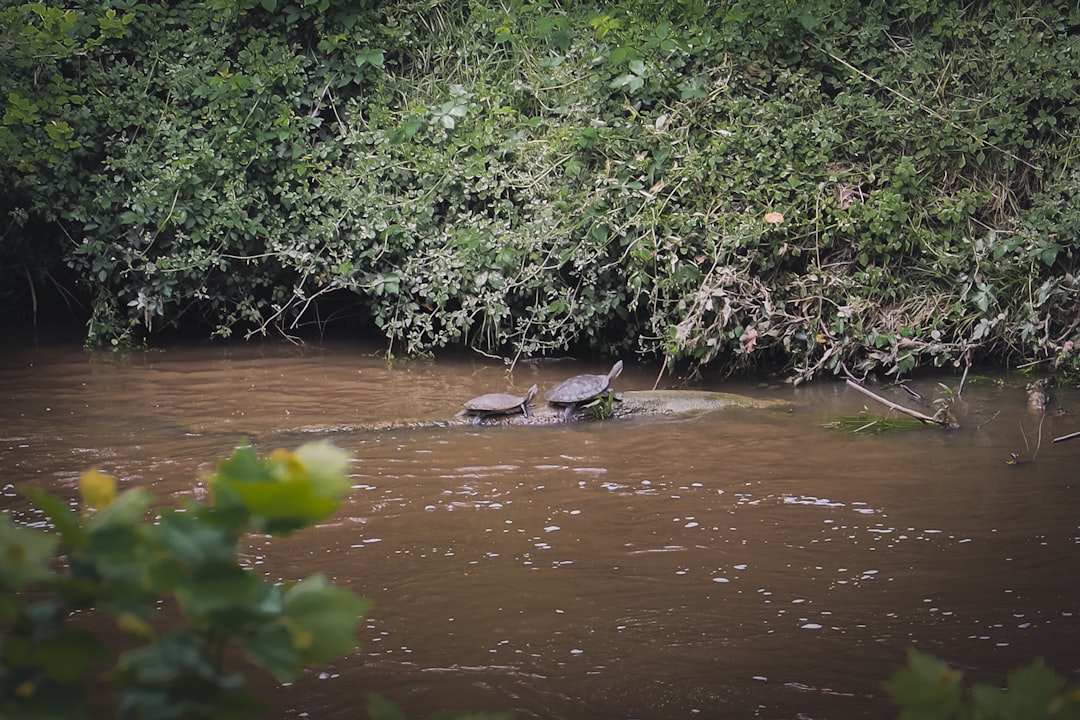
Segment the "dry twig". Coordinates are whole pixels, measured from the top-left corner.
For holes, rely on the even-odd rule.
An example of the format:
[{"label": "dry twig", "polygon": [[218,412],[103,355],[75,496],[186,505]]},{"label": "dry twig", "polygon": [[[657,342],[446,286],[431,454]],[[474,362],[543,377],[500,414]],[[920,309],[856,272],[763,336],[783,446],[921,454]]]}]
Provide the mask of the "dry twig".
[{"label": "dry twig", "polygon": [[946,420],[935,418],[905,407],[884,398],[874,393],[850,379],[845,382],[849,386],[870,397],[884,405],[894,410],[915,418],[925,423],[930,423],[938,425],[948,425]]}]

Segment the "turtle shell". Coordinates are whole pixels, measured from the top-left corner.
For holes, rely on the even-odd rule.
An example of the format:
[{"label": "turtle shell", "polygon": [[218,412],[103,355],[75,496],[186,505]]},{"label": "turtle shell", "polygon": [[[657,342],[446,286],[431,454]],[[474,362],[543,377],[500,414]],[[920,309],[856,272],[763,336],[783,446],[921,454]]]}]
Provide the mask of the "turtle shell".
[{"label": "turtle shell", "polygon": [[615,363],[607,375],[598,375],[585,374],[572,377],[566,380],[547,393],[547,398],[550,403],[566,404],[582,402],[598,396],[608,388],[612,380],[622,372],[623,364],[621,360]]},{"label": "turtle shell", "polygon": [[464,403],[465,410],[482,413],[508,413],[522,408],[528,404],[536,394],[538,388],[534,383],[525,396],[521,396],[505,393],[491,393],[472,398]]}]

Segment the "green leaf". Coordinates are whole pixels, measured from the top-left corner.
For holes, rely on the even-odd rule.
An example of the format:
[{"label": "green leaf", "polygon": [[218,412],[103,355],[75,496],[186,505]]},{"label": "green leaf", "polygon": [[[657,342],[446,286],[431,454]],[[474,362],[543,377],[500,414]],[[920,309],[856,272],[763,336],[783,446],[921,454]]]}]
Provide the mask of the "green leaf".
[{"label": "green leaf", "polygon": [[194,516],[183,513],[170,512],[161,516],[159,526],[164,547],[180,560],[188,565],[197,566],[211,562],[229,562],[235,559],[235,536],[221,528],[212,526]]},{"label": "green leaf", "polygon": [[242,641],[245,653],[249,660],[270,672],[281,682],[288,682],[294,680],[302,667],[299,655],[287,628],[280,624],[264,625],[257,626],[254,633]]},{"label": "green leaf", "polygon": [[32,583],[44,580],[51,576],[50,562],[56,550],[59,541],[56,537],[37,530],[15,524],[9,513],[1,513],[0,518],[0,587],[13,590],[18,589]]},{"label": "green leaf", "polygon": [[74,136],[74,131],[66,121],[52,121],[45,126],[46,132],[55,143],[63,143],[70,140]]},{"label": "green leaf", "polygon": [[82,677],[94,661],[107,655],[106,650],[97,636],[88,631],[76,629],[68,629],[55,636],[37,640],[34,644],[31,655],[34,663],[53,679],[64,682],[74,681]]},{"label": "green leaf", "polygon": [[237,482],[252,482],[272,479],[272,475],[269,470],[259,459],[253,447],[249,445],[237,448],[231,458],[219,464],[218,471],[218,477]]},{"label": "green leaf", "polygon": [[324,496],[338,499],[352,486],[347,476],[349,462],[349,454],[327,441],[306,443],[296,450],[295,454],[304,464],[316,492]]},{"label": "green leaf", "polygon": [[375,67],[382,67],[385,60],[384,51],[380,49],[364,48],[355,53],[354,58],[357,67],[361,67],[366,64]]},{"label": "green leaf", "polygon": [[120,660],[121,667],[129,668],[141,683],[169,683],[186,674],[204,674],[211,677],[217,672],[205,654],[205,646],[199,635],[189,629],[184,628],[176,631],[157,642],[123,653]]},{"label": "green leaf", "polygon": [[276,450],[267,461],[259,461],[250,447],[238,449],[231,460],[221,464],[218,473],[210,482],[215,498],[226,504],[241,504],[260,519],[255,522],[263,531],[287,533],[327,518],[337,507],[341,496],[350,486],[347,474],[348,456],[327,441],[305,444],[294,453]]},{"label": "green leaf", "polygon": [[972,701],[972,706],[978,717],[989,718],[1001,717],[1007,700],[1006,692],[998,688],[980,684],[974,686],[971,693]]},{"label": "green leaf", "polygon": [[151,496],[143,488],[133,488],[122,493],[112,502],[94,515],[87,524],[88,532],[95,533],[122,526],[130,526],[143,519],[152,502]]},{"label": "green leaf", "polygon": [[821,25],[821,20],[815,16],[811,7],[803,7],[796,18],[806,31],[812,31]]},{"label": "green leaf", "polygon": [[908,654],[908,665],[895,673],[885,686],[891,697],[902,709],[900,720],[948,720],[959,714],[961,707],[961,697],[960,674],[952,670],[944,663],[930,656],[911,650]]},{"label": "green leaf", "polygon": [[397,705],[390,701],[375,693],[371,693],[368,698],[367,710],[370,720],[405,720],[405,715]]},{"label": "green leaf", "polygon": [[153,538],[147,527],[133,524],[128,526],[114,526],[90,533],[87,545],[76,558],[78,571],[83,577],[95,577],[104,583],[114,585],[109,588],[86,588],[91,592],[107,591],[128,593],[141,591],[146,578],[147,558],[154,548]]},{"label": "green leaf", "polygon": [[1051,716],[1051,706],[1066,683],[1045,665],[1041,658],[1033,663],[1012,673],[1008,680],[1008,692],[1010,716],[1035,718]]},{"label": "green leaf", "polygon": [[19,491],[39,507],[53,524],[67,549],[76,549],[85,545],[86,541],[86,534],[80,526],[76,514],[58,497],[48,492],[38,488],[27,488]]},{"label": "green leaf", "polygon": [[633,47],[625,46],[621,46],[612,50],[608,57],[608,62],[613,66],[617,66],[629,61],[637,56],[637,52]]},{"label": "green leaf", "polygon": [[741,4],[737,3],[726,13],[722,21],[723,24],[740,24],[744,22],[749,18],[750,14]]},{"label": "green leaf", "polygon": [[562,51],[565,52],[569,50],[573,43],[573,34],[567,29],[561,29],[553,32],[549,37],[550,42],[557,48]]},{"label": "green leaf", "polygon": [[628,73],[615,78],[609,83],[609,87],[613,89],[625,88],[632,93],[640,89],[644,83],[643,79],[636,74]]},{"label": "green leaf", "polygon": [[[200,568],[189,582],[180,584],[175,591],[185,613],[195,625],[214,621],[214,615],[223,615],[230,612],[234,615],[244,616],[258,613],[262,580],[254,573],[232,564],[217,564]],[[231,628],[223,627],[222,632]]]},{"label": "green leaf", "polygon": [[293,643],[303,663],[324,663],[356,649],[355,628],[371,607],[370,601],[359,597],[347,589],[332,586],[321,572],[306,579],[289,589],[284,596],[284,614]]}]

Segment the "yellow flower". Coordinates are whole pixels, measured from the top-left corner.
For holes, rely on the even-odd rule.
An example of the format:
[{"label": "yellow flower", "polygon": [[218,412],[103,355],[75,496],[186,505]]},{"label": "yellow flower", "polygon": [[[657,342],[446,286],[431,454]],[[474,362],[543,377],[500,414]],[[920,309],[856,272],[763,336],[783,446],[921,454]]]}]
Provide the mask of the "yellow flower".
[{"label": "yellow flower", "polygon": [[116,618],[117,625],[122,630],[133,635],[145,638],[153,638],[154,634],[153,628],[144,620],[130,612],[122,612]]},{"label": "yellow flower", "polygon": [[87,506],[95,510],[100,510],[106,507],[115,500],[117,492],[117,479],[113,476],[105,474],[95,468],[82,473],[79,482],[80,491]]},{"label": "yellow flower", "polygon": [[271,454],[269,460],[270,467],[273,468],[273,472],[278,481],[292,481],[304,476],[307,470],[306,465],[295,452],[290,452],[280,448],[274,450]]}]

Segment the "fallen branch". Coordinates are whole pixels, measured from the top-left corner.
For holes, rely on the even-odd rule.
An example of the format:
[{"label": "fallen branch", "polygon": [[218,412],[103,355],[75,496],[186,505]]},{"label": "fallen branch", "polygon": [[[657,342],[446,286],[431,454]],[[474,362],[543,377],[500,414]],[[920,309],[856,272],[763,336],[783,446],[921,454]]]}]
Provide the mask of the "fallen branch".
[{"label": "fallen branch", "polygon": [[917,419],[925,423],[930,423],[943,426],[948,424],[946,420],[935,418],[905,407],[884,398],[872,392],[851,379],[847,379],[846,384],[851,387],[881,403],[889,408]]},{"label": "fallen branch", "polygon": [[971,357],[967,356],[963,374],[956,395],[958,398],[962,396],[963,391],[966,380],[970,367],[970,358]]},{"label": "fallen branch", "polygon": [[1073,439],[1080,438],[1080,431],[1072,433],[1053,439],[1053,443],[1063,442],[1064,441]]}]

